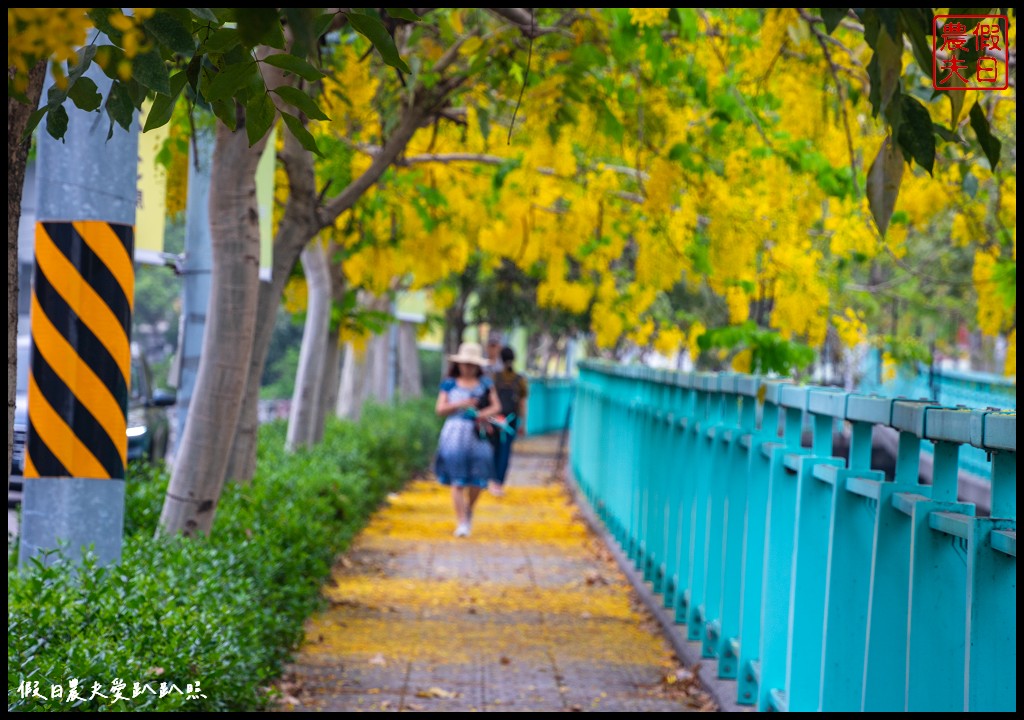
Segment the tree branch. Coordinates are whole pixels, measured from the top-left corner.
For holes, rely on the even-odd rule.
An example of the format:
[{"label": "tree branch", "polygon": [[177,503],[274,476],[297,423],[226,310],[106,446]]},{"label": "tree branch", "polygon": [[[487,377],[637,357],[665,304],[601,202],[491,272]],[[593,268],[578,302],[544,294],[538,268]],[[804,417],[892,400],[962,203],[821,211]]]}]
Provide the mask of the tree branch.
[{"label": "tree branch", "polygon": [[851,129],[846,104],[847,100],[845,90],[839,79],[837,67],[833,60],[827,43],[824,38],[828,37],[817,28],[814,20],[804,8],[798,8],[798,13],[807,23],[809,28],[814,35],[823,53],[830,70],[840,101],[840,108],[845,131],[852,173],[853,187],[858,200],[861,194],[858,179],[858,167],[853,142]]},{"label": "tree branch", "polygon": [[543,35],[552,34],[569,34],[565,28],[557,26],[553,27],[541,27],[534,24],[532,9],[516,8],[486,8],[492,13],[506,20],[520,31],[522,35],[532,40]]}]

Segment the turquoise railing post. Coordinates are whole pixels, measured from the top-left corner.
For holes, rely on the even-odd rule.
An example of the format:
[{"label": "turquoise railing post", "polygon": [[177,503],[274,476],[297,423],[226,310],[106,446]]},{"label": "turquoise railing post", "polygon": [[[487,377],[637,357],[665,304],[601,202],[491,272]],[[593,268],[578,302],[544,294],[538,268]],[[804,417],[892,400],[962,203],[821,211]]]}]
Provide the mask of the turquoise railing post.
[{"label": "turquoise railing post", "polygon": [[663,506],[659,502],[660,488],[663,472],[658,462],[661,447],[658,441],[661,422],[661,414],[658,401],[661,386],[660,379],[660,370],[650,368],[645,374],[644,390],[645,422],[642,429],[643,439],[642,451],[644,456],[643,475],[640,480],[643,488],[643,500],[641,508],[641,565],[640,570],[645,581],[653,582],[656,570],[657,556],[656,545],[659,539],[658,531],[657,510]]},{"label": "turquoise railing post", "polygon": [[912,526],[910,517],[903,510],[916,499],[927,500],[932,488],[919,483],[921,440],[919,435],[895,424],[897,402],[922,406],[929,403],[891,400],[889,418],[886,424],[899,430],[895,476],[893,481],[880,484],[877,512],[876,532],[873,547],[870,594],[868,604],[866,650],[861,711],[904,711],[906,699],[906,668]]},{"label": "turquoise railing post", "polygon": [[810,453],[798,459],[794,549],[789,606],[789,630],[786,665],[785,699],[788,711],[818,711],[820,704],[823,631],[825,620],[826,583],[828,564],[829,534],[832,525],[833,483],[836,471],[845,465],[844,460],[833,457],[833,427],[836,419],[845,415],[846,393],[832,390],[811,388],[808,392],[807,407],[811,421],[812,445]]},{"label": "turquoise railing post", "polygon": [[760,662],[759,709],[764,710],[785,710],[784,686],[786,681],[787,655],[790,625],[790,596],[793,566],[796,518],[798,457],[809,454],[809,450],[801,447],[803,423],[808,397],[808,387],[784,386],[782,390],[781,404],[784,410],[784,444],[771,449],[771,468],[769,476],[768,510],[763,578]]},{"label": "turquoise railing post", "polygon": [[743,593],[743,544],[748,488],[754,479],[749,476],[749,456],[753,435],[756,431],[757,409],[757,395],[761,384],[758,376],[737,376],[735,388],[740,408],[738,422],[729,441],[729,454],[724,479],[726,483],[725,552],[722,577],[722,606],[719,643],[716,652],[719,659],[718,674],[720,678],[737,679],[739,669],[741,617]]},{"label": "turquoise railing post", "polygon": [[659,401],[661,410],[660,415],[661,420],[659,434],[662,451],[659,457],[660,491],[660,508],[658,514],[661,538],[657,550],[659,559],[652,587],[654,592],[662,597],[663,606],[670,607],[670,562],[672,530],[671,493],[673,482],[673,471],[672,466],[675,448],[675,425],[678,408],[678,394],[677,373],[673,371],[665,371],[662,376],[662,393]]},{"label": "turquoise railing post", "polygon": [[726,542],[727,495],[729,487],[731,448],[734,434],[738,431],[739,399],[736,393],[737,375],[730,373],[720,373],[718,380],[718,392],[713,395],[707,433],[709,454],[706,469],[708,493],[707,508],[706,557],[703,606],[704,626],[702,649],[702,657],[717,657],[721,638],[721,614],[724,590],[723,585]]},{"label": "turquoise railing post", "polygon": [[607,395],[605,413],[607,420],[602,439],[602,445],[605,450],[607,460],[605,464],[604,487],[609,528],[619,544],[623,545],[623,526],[620,521],[622,509],[622,461],[626,451],[625,445],[622,440],[623,433],[620,427],[623,407],[621,400],[620,378],[616,375],[607,374],[606,378],[607,386]]},{"label": "turquoise railing post", "polygon": [[677,483],[677,505],[679,509],[677,569],[674,582],[675,587],[674,606],[676,622],[684,624],[688,621],[690,589],[690,571],[692,559],[692,535],[696,476],[694,470],[695,444],[695,429],[700,407],[696,373],[688,373],[683,381],[687,391],[683,411],[683,417],[679,421],[682,434],[679,469]]},{"label": "turquoise railing post", "polygon": [[625,552],[637,567],[641,565],[640,529],[644,491],[641,482],[641,448],[644,435],[641,430],[642,416],[640,393],[643,383],[639,381],[644,369],[635,365],[626,368],[630,380],[628,392],[629,398],[626,432],[630,440],[629,464],[626,475],[628,491],[628,543]]},{"label": "turquoise railing post", "polygon": [[971,419],[970,444],[991,453],[991,480],[992,488],[991,517],[973,519],[969,526],[967,591],[969,612],[966,631],[965,674],[967,685],[965,711],[1016,712],[1016,418],[1015,413],[973,412]]},{"label": "turquoise railing post", "polygon": [[767,520],[769,509],[769,485],[775,449],[783,447],[779,435],[782,389],[788,384],[781,380],[768,380],[763,383],[764,392],[761,421],[751,440],[749,454],[747,502],[744,517],[743,564],[743,578],[740,638],[740,657],[737,696],[737,702],[742,705],[754,705],[758,703],[761,674],[760,656],[762,639],[762,597],[764,586],[764,566],[767,541]]},{"label": "turquoise railing post", "polygon": [[570,448],[569,455],[569,463],[576,481],[591,507],[597,509],[593,487],[594,473],[590,451],[596,431],[597,411],[595,407],[592,373],[587,365],[580,364],[575,399],[577,412],[571,417],[569,439]]},{"label": "turquoise railing post", "polygon": [[719,377],[714,373],[699,373],[696,381],[697,393],[697,416],[691,432],[693,445],[692,464],[694,468],[690,540],[690,570],[687,589],[688,597],[687,636],[689,640],[702,641],[704,632],[704,606],[707,556],[709,489],[712,461],[713,439],[708,437],[708,428],[717,423],[719,406],[717,394]]},{"label": "turquoise railing post", "polygon": [[633,500],[634,495],[633,476],[635,465],[635,455],[633,425],[635,384],[632,377],[631,368],[623,368],[627,375],[618,377],[624,421],[619,420],[617,437],[622,437],[624,447],[620,463],[620,471],[616,480],[620,487],[620,500],[623,541],[622,546],[627,557],[631,560],[635,560],[635,549],[633,540],[634,522],[633,513],[635,504]]},{"label": "turquoise railing post", "polygon": [[[905,711],[939,711],[964,705],[964,673],[965,663],[964,630],[966,622],[966,570],[962,549],[954,546],[949,535],[933,530],[931,522],[934,513],[974,516],[974,504],[957,502],[958,444],[969,440],[969,411],[945,410],[924,404],[898,401],[894,404],[892,425],[900,430],[910,432],[923,439],[936,438],[931,498],[909,495],[897,496],[898,507],[911,518],[910,569],[907,628],[907,654],[903,661],[906,680]],[[936,427],[937,433],[928,433],[928,418]]]},{"label": "turquoise railing post", "polygon": [[668,532],[666,556],[666,583],[664,595],[665,608],[673,608],[676,622],[685,621],[685,609],[681,604],[687,576],[688,546],[684,538],[684,520],[686,516],[684,492],[687,462],[687,423],[692,411],[692,374],[686,371],[675,374],[674,404],[675,412],[671,430],[671,456],[667,466],[671,472],[667,501],[668,505]]},{"label": "turquoise railing post", "polygon": [[886,474],[871,469],[872,437],[874,424],[888,424],[892,407],[890,399],[851,395],[845,398],[844,417],[851,425],[848,469],[836,469],[823,475],[833,483],[831,521],[829,536],[821,674],[820,711],[857,712],[861,708],[868,603],[871,580],[872,556],[878,513],[878,500]]},{"label": "turquoise railing post", "polygon": [[655,426],[652,435],[652,443],[654,447],[654,456],[652,474],[654,493],[652,498],[650,556],[650,580],[654,594],[661,594],[664,588],[667,533],[669,466],[670,425],[672,416],[670,394],[672,386],[671,374],[664,370],[658,370],[655,377]]}]

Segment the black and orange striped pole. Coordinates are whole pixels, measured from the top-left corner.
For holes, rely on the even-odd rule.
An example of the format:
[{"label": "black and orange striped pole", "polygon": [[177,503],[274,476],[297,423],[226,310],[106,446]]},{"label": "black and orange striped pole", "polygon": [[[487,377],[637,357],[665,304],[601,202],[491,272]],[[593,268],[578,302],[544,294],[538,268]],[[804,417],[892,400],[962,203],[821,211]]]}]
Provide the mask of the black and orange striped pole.
[{"label": "black and orange striped pole", "polygon": [[[68,107],[70,119],[64,143],[40,132],[37,155],[37,202],[31,316],[32,353],[28,387],[28,430],[25,460],[20,562],[62,547],[77,562],[83,547],[91,546],[102,564],[116,563],[120,558],[123,527],[124,487],[127,445],[127,401],[132,380],[130,335],[134,292],[133,244],[136,205],[138,129],[114,128],[113,136],[107,141],[107,126],[94,115]],[[99,85],[105,78],[99,72],[89,73]]]}]

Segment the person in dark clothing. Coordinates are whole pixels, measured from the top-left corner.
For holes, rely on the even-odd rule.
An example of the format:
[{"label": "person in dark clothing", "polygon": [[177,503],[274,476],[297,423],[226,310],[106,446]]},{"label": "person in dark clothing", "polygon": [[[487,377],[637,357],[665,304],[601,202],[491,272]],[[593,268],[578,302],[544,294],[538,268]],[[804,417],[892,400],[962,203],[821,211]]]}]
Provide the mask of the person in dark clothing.
[{"label": "person in dark clothing", "polygon": [[512,348],[505,346],[501,351],[502,368],[494,373],[493,382],[501,407],[500,414],[495,418],[496,422],[491,438],[494,445],[495,463],[495,476],[489,484],[490,492],[497,497],[504,494],[504,486],[511,457],[513,443],[517,436],[525,435],[526,431],[528,385],[526,378],[514,370],[515,353]]}]

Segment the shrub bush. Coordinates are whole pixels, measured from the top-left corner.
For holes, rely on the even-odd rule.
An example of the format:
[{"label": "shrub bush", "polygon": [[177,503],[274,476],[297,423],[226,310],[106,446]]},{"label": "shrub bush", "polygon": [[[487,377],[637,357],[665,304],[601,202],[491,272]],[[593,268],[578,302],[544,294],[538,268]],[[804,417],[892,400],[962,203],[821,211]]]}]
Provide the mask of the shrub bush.
[{"label": "shrub bush", "polygon": [[[359,424],[330,420],[322,443],[313,449],[285,453],[283,421],[261,428],[257,477],[250,486],[228,483],[221,498],[211,536],[195,540],[154,536],[169,477],[165,468],[131,467],[127,484],[125,534],[120,565],[100,568],[88,555],[81,563],[34,564],[19,571],[9,558],[9,711],[171,711],[244,711],[264,709],[272,696],[269,687],[302,639],[303,621],[321,605],[320,589],[337,554],[347,546],[385,496],[428,466],[439,427],[429,399],[393,406],[367,406]],[[68,698],[72,680],[77,680],[78,700]],[[54,686],[61,689],[61,698],[51,697]]]}]

